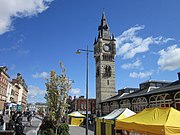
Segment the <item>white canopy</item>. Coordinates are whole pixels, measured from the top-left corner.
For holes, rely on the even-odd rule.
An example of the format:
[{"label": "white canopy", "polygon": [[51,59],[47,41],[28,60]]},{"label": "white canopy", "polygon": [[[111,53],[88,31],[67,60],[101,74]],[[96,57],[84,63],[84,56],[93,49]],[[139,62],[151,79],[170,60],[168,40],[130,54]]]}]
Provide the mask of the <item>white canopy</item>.
[{"label": "white canopy", "polygon": [[73,117],[80,117],[83,118],[81,117],[85,118],[86,117],[77,111],[71,113],[67,115]]}]

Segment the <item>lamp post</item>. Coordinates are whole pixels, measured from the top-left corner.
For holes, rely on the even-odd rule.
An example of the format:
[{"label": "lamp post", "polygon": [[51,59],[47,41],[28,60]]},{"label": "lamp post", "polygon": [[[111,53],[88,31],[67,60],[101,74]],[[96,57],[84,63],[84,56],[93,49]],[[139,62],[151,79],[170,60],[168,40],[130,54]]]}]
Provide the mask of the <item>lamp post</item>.
[{"label": "lamp post", "polygon": [[86,135],[88,135],[88,58],[89,52],[93,52],[93,51],[88,49],[88,45],[87,44],[87,49],[78,49],[76,53],[76,54],[80,54],[82,50],[83,51],[86,52]]}]

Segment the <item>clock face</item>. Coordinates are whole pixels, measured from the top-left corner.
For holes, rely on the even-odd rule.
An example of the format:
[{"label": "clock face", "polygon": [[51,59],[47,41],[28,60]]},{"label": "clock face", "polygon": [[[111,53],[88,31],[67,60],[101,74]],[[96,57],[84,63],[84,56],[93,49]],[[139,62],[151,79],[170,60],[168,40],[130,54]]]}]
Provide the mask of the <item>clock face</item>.
[{"label": "clock face", "polygon": [[110,46],[107,44],[106,43],[103,47],[104,51],[108,52],[109,50],[110,52]]}]

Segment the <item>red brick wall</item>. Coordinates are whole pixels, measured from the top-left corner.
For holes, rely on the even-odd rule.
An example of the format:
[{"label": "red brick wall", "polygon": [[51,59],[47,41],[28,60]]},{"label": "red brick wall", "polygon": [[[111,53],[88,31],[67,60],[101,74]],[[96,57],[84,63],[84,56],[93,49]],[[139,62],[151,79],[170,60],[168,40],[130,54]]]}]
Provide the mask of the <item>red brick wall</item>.
[{"label": "red brick wall", "polygon": [[[74,108],[74,111],[86,111],[86,99],[82,98],[84,99],[80,98],[77,98],[79,99],[74,99],[72,104],[72,108]],[[96,99],[89,99],[88,102],[88,111],[92,112],[91,113],[91,114],[95,114],[95,111]]]}]

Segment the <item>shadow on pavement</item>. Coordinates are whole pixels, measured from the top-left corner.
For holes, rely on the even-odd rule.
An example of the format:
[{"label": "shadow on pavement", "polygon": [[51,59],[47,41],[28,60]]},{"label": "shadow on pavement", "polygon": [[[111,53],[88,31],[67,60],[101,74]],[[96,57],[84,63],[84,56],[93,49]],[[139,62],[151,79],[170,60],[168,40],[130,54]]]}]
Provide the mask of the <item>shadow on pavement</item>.
[{"label": "shadow on pavement", "polygon": [[[88,126],[88,130],[90,130],[94,132],[95,130],[95,125],[93,124],[89,125]],[[81,127],[86,128],[86,125],[82,125]]]}]

